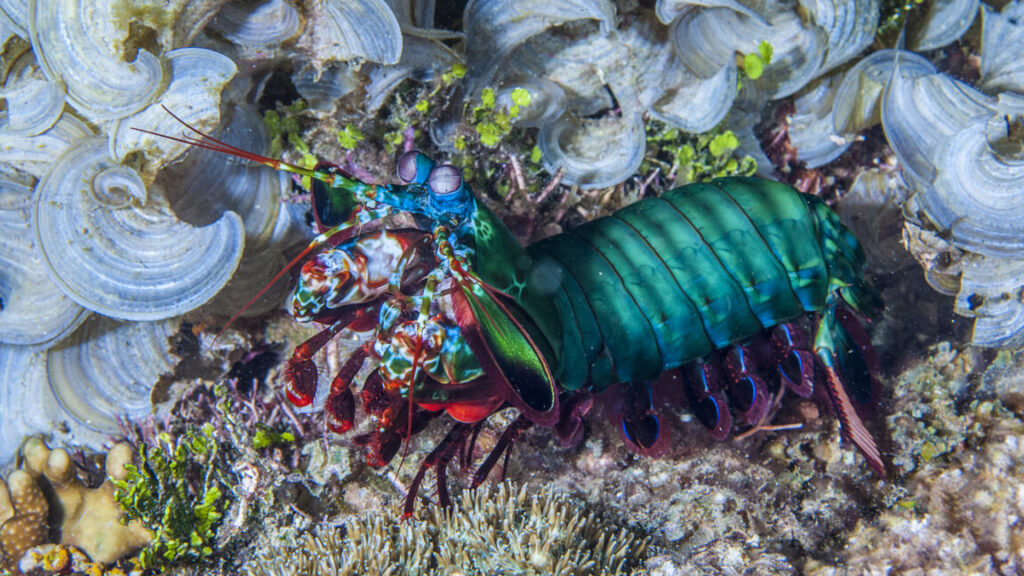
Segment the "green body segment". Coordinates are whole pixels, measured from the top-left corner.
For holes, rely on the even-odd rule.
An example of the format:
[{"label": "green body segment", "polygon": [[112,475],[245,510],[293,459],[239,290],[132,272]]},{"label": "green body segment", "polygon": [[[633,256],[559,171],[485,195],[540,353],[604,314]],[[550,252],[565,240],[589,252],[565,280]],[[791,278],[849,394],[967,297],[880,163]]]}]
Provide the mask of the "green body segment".
[{"label": "green body segment", "polygon": [[545,282],[536,272],[534,262],[501,220],[485,205],[478,201],[473,219],[464,237],[472,240],[475,255],[472,264],[473,270],[484,282],[511,297],[512,301],[505,303],[518,305],[511,310],[540,348],[552,367],[557,366],[552,360],[561,357],[562,328],[557,307],[556,295],[560,286]]},{"label": "green body segment", "polygon": [[[560,385],[571,390],[587,386],[599,391],[610,384],[655,378],[659,373],[694,360],[714,350],[746,340],[763,329],[827,307],[833,289],[857,290],[865,260],[857,241],[823,202],[781,183],[749,178],[731,178],[674,189],[659,198],[640,201],[609,217],[590,222],[571,231],[531,245],[527,250],[535,268],[529,277],[556,304],[560,334],[539,326],[559,354],[549,359]],[[538,317],[528,301],[521,304],[531,317]]]}]

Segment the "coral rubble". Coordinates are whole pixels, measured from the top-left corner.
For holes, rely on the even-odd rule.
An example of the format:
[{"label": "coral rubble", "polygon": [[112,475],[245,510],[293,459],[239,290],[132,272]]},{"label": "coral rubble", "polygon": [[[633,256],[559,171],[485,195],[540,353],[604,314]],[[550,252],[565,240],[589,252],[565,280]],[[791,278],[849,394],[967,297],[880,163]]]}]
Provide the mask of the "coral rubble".
[{"label": "coral rubble", "polygon": [[1015,382],[1021,368],[1021,354],[1001,353],[988,364],[976,350],[958,351],[945,342],[932,347],[928,361],[907,370],[897,382],[894,414],[890,417],[898,466],[911,473],[888,507],[874,521],[862,520],[849,532],[842,570],[815,564],[808,566],[808,574],[842,574],[844,570],[862,574],[917,573],[938,574],[1011,574],[1024,572],[1024,420],[1019,406],[1012,402],[1019,392],[1005,396],[1007,383]]}]

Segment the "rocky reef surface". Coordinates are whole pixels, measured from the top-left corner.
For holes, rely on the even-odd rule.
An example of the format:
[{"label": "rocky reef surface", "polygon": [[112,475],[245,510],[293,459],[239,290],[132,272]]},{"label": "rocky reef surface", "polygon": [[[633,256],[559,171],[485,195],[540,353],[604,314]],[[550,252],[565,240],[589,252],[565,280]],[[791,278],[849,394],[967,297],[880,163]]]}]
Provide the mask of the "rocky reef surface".
[{"label": "rocky reef surface", "polygon": [[[334,574],[1024,574],[1024,270],[1019,259],[1024,198],[1024,3],[953,0],[914,2],[535,0],[453,2],[357,0],[56,1],[52,4],[0,0],[0,515],[0,573]],[[316,331],[284,313],[287,279],[252,300],[314,234],[302,180],[144,132],[184,135],[167,111],[232,145],[303,165],[328,158],[367,182],[389,181],[398,151],[417,146],[448,158],[523,243],[539,240],[676,186],[719,176],[757,173],[823,196],[857,234],[867,253],[870,278],[888,305],[869,329],[883,363],[877,413],[868,421],[889,467],[885,478],[873,474],[846,442],[828,408],[812,400],[786,397],[771,420],[717,442],[687,409],[664,411],[663,425],[672,438],[657,457],[637,455],[623,444],[616,417],[623,399],[615,388],[597,397],[578,437],[562,446],[546,427],[529,428],[479,491],[467,489],[477,465],[497,446],[517,413],[509,408],[488,419],[466,460],[445,468],[456,507],[442,510],[433,476],[421,486],[414,516],[402,521],[402,504],[422,461],[443,440],[452,422],[441,415],[379,469],[367,464],[359,440],[374,424],[364,417],[345,435],[331,432],[321,415],[326,393],[301,410],[285,398],[282,360]],[[347,333],[315,355],[323,376],[335,373],[365,340]]]}]

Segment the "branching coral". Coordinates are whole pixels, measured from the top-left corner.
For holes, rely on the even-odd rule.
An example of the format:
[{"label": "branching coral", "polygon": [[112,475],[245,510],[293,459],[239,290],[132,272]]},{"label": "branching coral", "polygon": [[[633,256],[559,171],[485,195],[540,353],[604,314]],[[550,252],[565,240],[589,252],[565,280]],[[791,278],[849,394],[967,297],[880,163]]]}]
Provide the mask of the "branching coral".
[{"label": "branching coral", "polygon": [[301,547],[283,550],[279,547],[262,549],[246,568],[248,576],[262,576],[346,574],[391,574],[399,567],[405,574],[461,574],[468,575],[513,574],[532,575],[548,574],[571,575],[626,574],[645,556],[648,541],[625,528],[620,527],[548,490],[532,496],[525,486],[518,491],[506,482],[494,490],[484,489],[464,492],[460,503],[450,510],[434,507],[427,510],[424,517],[416,521],[400,523],[396,517],[374,513],[348,523],[344,529],[318,529],[307,536]]}]

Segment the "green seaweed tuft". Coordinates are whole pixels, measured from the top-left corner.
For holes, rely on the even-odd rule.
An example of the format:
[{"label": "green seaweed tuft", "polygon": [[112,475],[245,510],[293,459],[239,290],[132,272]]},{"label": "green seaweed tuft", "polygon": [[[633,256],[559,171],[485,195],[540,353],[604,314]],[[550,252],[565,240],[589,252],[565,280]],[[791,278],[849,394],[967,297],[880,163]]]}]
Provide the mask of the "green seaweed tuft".
[{"label": "green seaweed tuft", "polygon": [[[481,91],[480,100],[480,105],[473,107],[469,116],[469,121],[478,136],[480,143],[489,148],[496,148],[512,130],[512,121],[519,116],[521,107],[529,106],[531,99],[530,93],[522,88],[515,88],[511,94],[512,104],[507,110],[498,107],[496,102],[494,88],[485,88]],[[463,139],[463,149],[466,143]]]},{"label": "green seaweed tuft", "polygon": [[753,175],[757,169],[756,161],[751,156],[739,156],[735,154],[740,144],[738,137],[730,130],[716,129],[697,135],[687,133],[655,120],[649,120],[646,125],[647,135],[647,152],[640,173],[647,173],[657,167],[674,182],[676,186],[694,182],[701,182],[721,177]]},{"label": "green seaweed tuft", "polygon": [[198,431],[190,431],[176,439],[167,433],[160,434],[154,444],[141,443],[138,449],[138,465],[126,465],[128,473],[124,480],[111,479],[116,488],[114,496],[125,512],[128,520],[137,519],[154,533],[152,544],[140,553],[140,563],[145,568],[161,570],[174,565],[203,562],[213,554],[216,531],[227,505],[232,486],[218,471],[217,461],[223,448],[214,435],[213,426],[207,425]]}]

